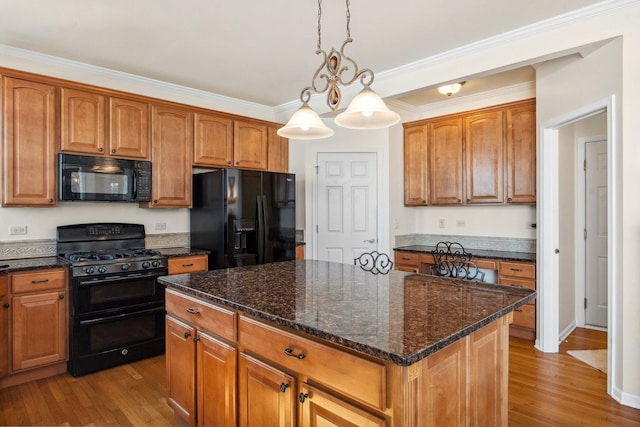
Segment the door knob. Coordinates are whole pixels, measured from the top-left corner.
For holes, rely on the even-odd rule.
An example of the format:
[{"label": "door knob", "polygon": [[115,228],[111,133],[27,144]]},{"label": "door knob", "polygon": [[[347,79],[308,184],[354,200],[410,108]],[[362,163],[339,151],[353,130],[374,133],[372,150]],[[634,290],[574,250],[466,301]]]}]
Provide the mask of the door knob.
[{"label": "door knob", "polygon": [[365,243],[375,243],[376,241],[376,239],[372,239],[374,238],[370,239],[364,240]]}]

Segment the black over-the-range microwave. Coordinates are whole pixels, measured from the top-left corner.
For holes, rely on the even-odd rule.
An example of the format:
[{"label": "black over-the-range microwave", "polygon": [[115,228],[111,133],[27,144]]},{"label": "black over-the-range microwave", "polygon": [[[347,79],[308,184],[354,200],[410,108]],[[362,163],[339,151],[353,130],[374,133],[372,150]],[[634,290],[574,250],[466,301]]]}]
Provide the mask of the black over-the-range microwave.
[{"label": "black over-the-range microwave", "polygon": [[121,202],[149,202],[151,195],[151,161],[144,161],[92,156],[84,156],[59,153],[59,201],[98,201]]}]

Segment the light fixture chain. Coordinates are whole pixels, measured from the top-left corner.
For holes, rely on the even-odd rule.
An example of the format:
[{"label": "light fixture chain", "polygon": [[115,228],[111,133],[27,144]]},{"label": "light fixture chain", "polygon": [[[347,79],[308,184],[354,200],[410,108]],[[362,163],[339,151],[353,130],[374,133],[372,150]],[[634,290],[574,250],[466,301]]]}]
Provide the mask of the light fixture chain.
[{"label": "light fixture chain", "polygon": [[317,50],[321,50],[321,6],[322,0],[318,0],[318,37]]},{"label": "light fixture chain", "polygon": [[351,18],[350,11],[350,0],[346,0],[346,22],[347,38],[350,38],[350,16]]}]

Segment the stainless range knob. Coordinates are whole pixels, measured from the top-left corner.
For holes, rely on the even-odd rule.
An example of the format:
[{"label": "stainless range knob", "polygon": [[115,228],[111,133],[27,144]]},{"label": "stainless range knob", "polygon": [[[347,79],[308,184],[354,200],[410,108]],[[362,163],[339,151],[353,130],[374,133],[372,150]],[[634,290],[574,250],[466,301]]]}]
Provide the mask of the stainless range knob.
[{"label": "stainless range knob", "polygon": [[98,266],[98,272],[101,273],[105,273],[107,270],[108,269],[104,266],[100,266],[99,268]]},{"label": "stainless range knob", "polygon": [[154,267],[158,267],[160,264],[160,262],[156,260],[157,261],[152,261],[152,266]]},{"label": "stainless range knob", "polygon": [[129,269],[130,268],[130,264],[126,263],[121,265],[121,270],[125,271]]},{"label": "stainless range knob", "polygon": [[90,266],[85,268],[85,273],[89,274],[93,274],[94,272],[94,267]]},{"label": "stainless range knob", "polygon": [[145,261],[142,263],[142,267],[145,268],[149,268],[151,264],[150,263],[149,261]]}]

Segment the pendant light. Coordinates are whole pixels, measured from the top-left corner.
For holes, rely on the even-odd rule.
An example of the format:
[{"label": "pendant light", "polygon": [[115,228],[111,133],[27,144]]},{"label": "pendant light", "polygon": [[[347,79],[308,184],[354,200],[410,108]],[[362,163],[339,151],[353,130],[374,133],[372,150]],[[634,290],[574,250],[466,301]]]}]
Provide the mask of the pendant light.
[{"label": "pendant light", "polygon": [[[349,86],[359,79],[364,88],[352,101],[348,108],[342,113],[336,116],[335,123],[342,127],[356,129],[374,129],[388,127],[398,122],[400,118],[397,114],[389,109],[384,102],[370,87],[374,79],[374,72],[368,68],[360,69],[355,61],[343,53],[347,44],[353,41],[350,36],[350,0],[346,0],[346,28],[347,36],[339,52],[332,48],[328,55],[321,47],[321,26],[322,0],[318,0],[318,41],[316,53],[325,58],[314,74],[311,85],[303,89],[300,96],[303,105],[292,116],[286,125],[277,131],[279,136],[295,139],[317,139],[332,136],[334,132],[324,124],[318,115],[311,108],[308,103],[311,98],[312,93],[321,94],[327,93],[327,104],[335,113],[339,108],[342,101],[342,93],[339,85]],[[345,71],[352,70],[353,75],[349,76]]]}]

